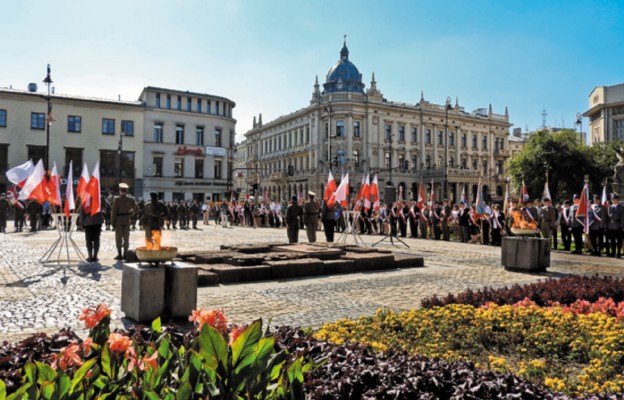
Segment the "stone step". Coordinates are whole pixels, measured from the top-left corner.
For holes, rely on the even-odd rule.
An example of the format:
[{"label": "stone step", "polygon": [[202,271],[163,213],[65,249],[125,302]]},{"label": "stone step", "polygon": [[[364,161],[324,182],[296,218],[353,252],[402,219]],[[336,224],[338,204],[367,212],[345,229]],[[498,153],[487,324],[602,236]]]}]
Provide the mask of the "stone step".
[{"label": "stone step", "polygon": [[395,268],[395,260],[393,254],[363,253],[348,252],[341,258],[349,260],[353,260],[355,265],[355,270],[358,272],[362,272],[378,270],[391,269]]},{"label": "stone step", "polygon": [[315,258],[304,258],[306,259],[279,261],[265,261],[265,265],[272,267],[272,275],[273,279],[287,278],[322,275],[324,273],[323,262],[322,260]]},{"label": "stone step", "polygon": [[339,259],[337,260],[326,260],[323,264],[324,274],[339,274],[352,273],[356,272],[355,261],[348,259]]},{"label": "stone step", "polygon": [[339,258],[345,253],[342,249],[338,248],[329,247],[315,246],[307,244],[293,244],[295,245],[277,246],[273,247],[274,251],[283,252],[290,252],[301,253],[305,255],[306,257],[315,258],[322,260],[334,260]]},{"label": "stone step", "polygon": [[424,267],[424,258],[415,255],[403,253],[395,253],[393,254],[395,261],[395,268],[407,268]]},{"label": "stone step", "polygon": [[227,264],[211,264],[200,267],[204,270],[208,269],[208,271],[218,274],[220,284],[246,282],[272,279],[272,270],[270,266],[263,265],[249,266],[235,266]]},{"label": "stone step", "polygon": [[205,286],[215,286],[219,284],[219,275],[215,272],[210,271],[202,269],[198,269],[198,286],[202,287]]}]

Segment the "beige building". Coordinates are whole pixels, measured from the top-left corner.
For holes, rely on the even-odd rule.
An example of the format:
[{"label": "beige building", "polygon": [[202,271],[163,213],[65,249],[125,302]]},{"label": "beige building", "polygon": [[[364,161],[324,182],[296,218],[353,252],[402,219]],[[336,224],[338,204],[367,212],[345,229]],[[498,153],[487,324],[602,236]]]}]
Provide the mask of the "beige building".
[{"label": "beige building", "polygon": [[217,201],[224,199],[231,174],[233,158],[232,149],[234,142],[236,120],[231,115],[236,103],[226,98],[207,94],[152,87],[145,87],[139,98],[144,105],[144,161],[143,165],[144,183],[143,190],[146,195],[153,190],[166,200],[192,200],[190,199]]},{"label": "beige building", "polygon": [[408,199],[416,196],[418,183],[423,182],[429,188],[433,182],[436,200],[446,196],[452,201],[457,201],[465,184],[468,192],[476,193],[477,182],[482,181],[486,195],[502,195],[505,183],[504,162],[509,157],[508,146],[509,117],[506,108],[504,114],[495,114],[490,107],[467,112],[456,98],[453,103],[449,97],[444,104],[436,104],[425,99],[423,94],[417,103],[392,102],[384,98],[373,75],[367,91],[357,68],[349,59],[349,52],[345,44],[340,52],[340,59],[329,71],[322,88],[316,80],[310,105],[265,124],[254,119],[253,129],[246,133],[247,186],[257,185],[262,192],[265,188],[273,197],[285,200],[290,196],[304,193],[309,190],[322,194],[330,167],[336,180],[349,171],[351,189],[356,191],[365,173],[377,174],[383,198],[387,181]]},{"label": "beige building", "polygon": [[104,192],[115,189],[120,179],[128,184],[134,189],[140,188],[143,174],[141,167],[143,163],[143,107],[141,102],[100,99],[56,94],[52,93],[50,97],[52,108],[52,120],[48,121],[46,94],[37,91],[35,85],[31,83],[30,90],[20,90],[9,88],[0,88],[0,192],[4,192],[9,184],[5,173],[7,169],[23,163],[30,158],[36,163],[40,158],[45,160],[46,150],[46,126],[49,122],[49,152],[50,166],[55,161],[61,175],[66,176],[70,161],[73,161],[73,174],[75,183],[80,175],[83,163],[87,163],[90,173],[98,159],[100,163],[101,185]]},{"label": "beige building", "polygon": [[590,145],[600,142],[606,142],[616,140],[624,140],[624,84],[610,86],[599,86],[593,89],[589,96],[589,109],[582,114],[590,119],[588,131],[589,131]]}]

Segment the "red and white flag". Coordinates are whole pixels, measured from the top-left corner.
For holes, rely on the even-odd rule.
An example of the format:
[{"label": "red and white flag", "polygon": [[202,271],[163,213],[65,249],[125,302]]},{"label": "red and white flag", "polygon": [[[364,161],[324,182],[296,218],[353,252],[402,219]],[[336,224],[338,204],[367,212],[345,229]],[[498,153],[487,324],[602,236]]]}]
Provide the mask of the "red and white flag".
[{"label": "red and white flag", "polygon": [[367,173],[364,186],[362,190],[362,196],[364,200],[363,202],[364,204],[364,210],[367,211],[370,209],[371,205],[370,198],[371,194],[370,179],[369,174]]},{"label": "red and white flag", "polygon": [[50,177],[47,184],[47,189],[49,193],[48,199],[47,199],[49,203],[55,206],[59,207],[61,204],[60,181],[60,178],[57,169],[56,163],[53,161],[53,166]]},{"label": "red and white flag", "polygon": [[372,182],[370,189],[373,199],[373,207],[375,211],[379,210],[380,203],[379,198],[379,191],[378,184],[377,175],[375,175]]},{"label": "red and white flag", "polygon": [[23,187],[27,180],[34,170],[35,166],[31,160],[28,160],[27,162],[18,166],[9,169],[6,173],[8,180],[19,187]]},{"label": "red and white flag", "polygon": [[606,183],[603,187],[601,202],[604,207],[608,209],[609,205],[608,204],[607,190],[606,185]]},{"label": "red and white flag", "polygon": [[17,188],[14,184],[8,191],[10,198],[11,204],[12,204],[21,209],[25,208],[24,207],[22,203],[18,201],[19,195],[17,191]]},{"label": "red and white flag", "polygon": [[85,200],[85,196],[86,192],[85,191],[86,187],[90,180],[90,177],[88,169],[86,162],[83,165],[82,171],[76,188],[76,192],[77,198],[79,198],[83,203]]},{"label": "red and white flag", "polygon": [[347,200],[349,192],[349,177],[347,173],[340,183],[336,190],[334,197],[334,200],[340,203],[345,210],[348,205]]},{"label": "red and white flag", "polygon": [[422,184],[422,182],[421,181],[419,185],[419,189],[418,196],[417,205],[419,209],[422,209],[424,204],[425,204],[426,200],[424,188]]},{"label": "red and white flag", "polygon": [[35,200],[41,204],[45,202],[49,194],[47,190],[47,182],[42,160],[39,160],[32,173],[27,179],[23,186],[19,196],[19,200],[26,200],[30,199]]},{"label": "red and white flag", "polygon": [[432,179],[431,184],[430,201],[429,200],[431,207],[435,201],[435,189],[434,182]]},{"label": "red and white flag", "polygon": [[65,197],[64,212],[65,216],[69,217],[71,211],[75,210],[75,205],[73,189],[73,163],[71,160],[70,162],[65,193]]},{"label": "red and white flag", "polygon": [[101,212],[100,193],[100,181],[99,160],[95,165],[92,174],[88,183],[86,186],[85,191],[89,196],[91,201],[90,214],[92,216],[100,212]]},{"label": "red and white flag", "polygon": [[337,186],[330,170],[328,177],[328,180],[327,185],[325,189],[324,196],[323,200],[326,202],[330,199],[336,190]]},{"label": "red and white flag", "polygon": [[522,204],[526,203],[529,199],[528,189],[527,188],[523,178],[522,185],[522,191],[521,198],[522,198],[521,202]]}]

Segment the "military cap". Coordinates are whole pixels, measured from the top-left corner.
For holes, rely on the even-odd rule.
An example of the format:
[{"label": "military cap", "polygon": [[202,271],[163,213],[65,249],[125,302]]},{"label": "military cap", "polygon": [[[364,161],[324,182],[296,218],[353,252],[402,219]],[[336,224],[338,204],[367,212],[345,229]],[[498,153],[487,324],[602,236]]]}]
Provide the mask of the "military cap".
[{"label": "military cap", "polygon": [[119,185],[119,189],[127,190],[129,188],[128,184],[124,183],[120,183]]},{"label": "military cap", "polygon": [[316,193],[312,191],[308,191],[308,195],[311,196],[316,196]]},{"label": "military cap", "polygon": [[575,194],[573,195],[573,199],[579,199],[579,195]]},{"label": "military cap", "polygon": [[619,195],[617,194],[613,194],[612,199],[618,199],[619,201]]},{"label": "military cap", "polygon": [[545,197],[541,200],[544,202],[549,202],[552,200],[549,198]]}]

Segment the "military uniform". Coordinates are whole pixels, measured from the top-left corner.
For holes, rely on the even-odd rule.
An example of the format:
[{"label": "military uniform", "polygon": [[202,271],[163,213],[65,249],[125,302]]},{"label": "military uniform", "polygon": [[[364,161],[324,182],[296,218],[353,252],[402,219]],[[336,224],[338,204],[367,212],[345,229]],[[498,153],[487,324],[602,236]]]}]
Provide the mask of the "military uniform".
[{"label": "military uniform", "polygon": [[583,245],[583,241],[582,236],[584,227],[582,223],[577,220],[576,216],[578,209],[578,202],[571,207],[570,215],[571,213],[571,220],[570,222],[571,230],[575,246],[575,250],[572,254],[582,254]]},{"label": "military uniform", "polygon": [[537,221],[539,221],[539,228],[541,232],[543,238],[550,239],[551,237],[553,227],[556,227],[557,217],[557,213],[555,209],[552,205],[544,205],[539,209]]},{"label": "military uniform", "polygon": [[157,193],[150,193],[151,201],[144,205],[142,223],[145,233],[146,240],[151,240],[153,230],[161,231],[164,224],[164,220],[167,218],[168,214],[167,208],[165,204],[159,201]]},{"label": "military uniform", "polygon": [[111,211],[111,222],[115,230],[115,237],[117,250],[118,254],[116,260],[125,259],[126,253],[129,247],[129,238],[131,218],[138,208],[134,198],[123,192],[119,196],[114,199]]},{"label": "military uniform", "polygon": [[607,233],[608,245],[608,256],[620,258],[621,254],[622,240],[622,230],[624,227],[624,210],[622,206],[619,202],[619,198],[616,200],[614,196],[614,203],[609,206],[608,211]]},{"label": "military uniform", "polygon": [[287,234],[289,243],[298,243],[299,223],[299,218],[303,212],[302,208],[297,202],[296,198],[294,198],[287,208],[286,214]]},{"label": "military uniform", "polygon": [[603,248],[604,248],[604,233],[606,228],[607,216],[607,211],[603,205],[599,203],[600,198],[597,197],[598,203],[591,205],[594,214],[594,218],[593,222],[590,227],[590,231],[589,233],[592,246],[592,255],[596,256],[600,256]]},{"label": "military uniform", "polygon": [[312,193],[309,200],[304,203],[303,209],[304,225],[305,223],[307,237],[309,242],[312,243],[316,242],[316,233],[318,221],[318,216],[320,212],[320,207],[318,203],[314,200],[314,196]]},{"label": "military uniform", "polygon": [[450,219],[452,215],[452,211],[451,208],[445,200],[441,208],[441,214],[440,212],[441,220],[441,226],[442,230],[443,240],[450,241]]},{"label": "military uniform", "polygon": [[571,215],[570,210],[569,203],[561,209],[561,217],[560,222],[561,236],[565,252],[566,251],[570,251],[571,245],[571,230],[570,226],[571,220],[570,222]]}]

